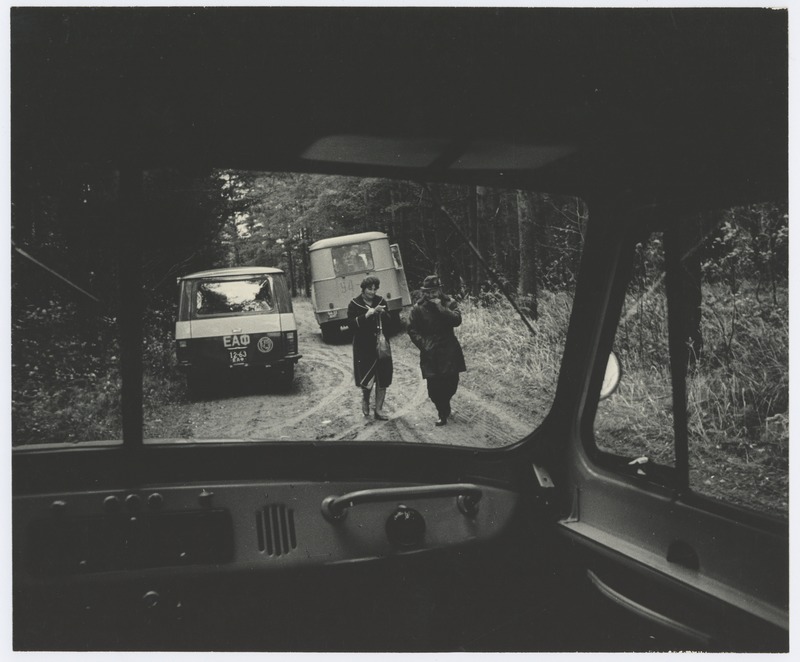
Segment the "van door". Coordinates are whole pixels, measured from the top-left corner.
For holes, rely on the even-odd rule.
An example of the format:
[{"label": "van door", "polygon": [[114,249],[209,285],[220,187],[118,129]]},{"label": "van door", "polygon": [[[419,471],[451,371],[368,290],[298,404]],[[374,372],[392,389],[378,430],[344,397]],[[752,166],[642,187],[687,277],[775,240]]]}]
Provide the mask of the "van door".
[{"label": "van door", "polygon": [[[726,384],[742,371],[744,358],[729,371],[724,364],[723,347],[713,346],[730,338],[732,327],[720,319],[733,309],[730,298],[722,300],[726,283],[695,270],[709,291],[700,293],[688,262],[701,255],[703,241],[687,246],[687,237],[699,236],[719,252],[718,231],[706,228],[699,234],[683,223],[674,223],[657,235],[611,239],[596,217],[590,229],[565,359],[563,382],[579,376],[582,350],[593,370],[583,377],[587,386],[580,422],[568,432],[567,472],[563,477],[569,514],[558,523],[560,531],[579,551],[588,581],[612,602],[641,617],[643,626],[679,637],[690,650],[788,651],[788,531],[786,494],[764,487],[764,481],[780,481],[763,458],[779,459],[776,434],[767,429],[737,440],[710,428],[717,413],[703,409],[733,395],[736,384]],[[597,399],[611,347],[621,354],[624,370],[620,394],[598,404]],[[739,476],[745,476],[761,461],[764,475],[744,489],[734,484],[737,463],[745,465]],[[604,260],[614,242],[621,251],[615,265]],[[742,452],[754,454],[749,466],[735,455],[743,442]],[[783,322],[770,319],[771,335],[781,335]],[[707,324],[699,327],[691,310],[702,310]],[[642,255],[661,270],[644,273]],[[721,324],[729,335],[715,339],[712,329]],[[704,349],[698,347],[697,327],[705,330]],[[642,359],[650,361],[648,373],[641,369]],[[739,325],[747,315],[739,306]],[[655,339],[656,331],[662,332],[662,346]]]}]

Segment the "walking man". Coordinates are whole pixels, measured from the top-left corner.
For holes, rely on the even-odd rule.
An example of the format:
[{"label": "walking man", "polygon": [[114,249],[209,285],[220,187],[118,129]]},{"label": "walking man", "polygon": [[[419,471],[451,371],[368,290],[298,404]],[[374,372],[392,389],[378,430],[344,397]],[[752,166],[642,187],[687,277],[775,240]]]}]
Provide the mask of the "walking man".
[{"label": "walking man", "polygon": [[437,408],[438,418],[434,425],[441,426],[446,424],[451,412],[450,401],[457,390],[459,381],[459,373],[466,370],[463,352],[453,329],[461,324],[461,313],[455,300],[443,294],[439,278],[434,275],[425,277],[422,285],[420,298],[410,312],[408,332],[412,341],[420,351],[420,365],[423,378],[427,381],[428,396]]}]

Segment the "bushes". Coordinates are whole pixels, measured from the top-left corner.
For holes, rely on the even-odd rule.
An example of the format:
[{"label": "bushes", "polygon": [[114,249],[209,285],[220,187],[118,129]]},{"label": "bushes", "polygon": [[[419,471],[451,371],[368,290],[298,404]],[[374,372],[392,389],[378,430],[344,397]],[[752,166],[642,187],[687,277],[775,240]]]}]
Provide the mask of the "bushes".
[{"label": "bushes", "polygon": [[[16,306],[13,311],[12,340],[12,445],[121,439],[121,428],[119,356],[117,323],[115,318],[98,315],[96,309],[89,314],[73,303],[64,303],[55,295],[46,302]],[[149,409],[157,404],[180,399],[183,387],[177,369],[174,348],[172,310],[148,310],[144,323],[143,362],[144,366],[143,397],[146,417]]]},{"label": "bushes", "polygon": [[[704,351],[690,367],[687,396],[690,454],[690,485],[697,491],[732,502],[773,512],[786,512],[788,505],[788,316],[786,287],[776,288],[773,296],[756,298],[757,282],[739,282],[736,294],[723,282],[705,283],[701,315]],[[619,392],[599,407],[595,428],[598,446],[624,456],[645,455],[662,464],[673,465],[672,401],[666,320],[663,292],[654,292],[657,301],[636,307],[634,296],[627,307],[634,313],[619,327],[615,349],[619,350],[625,371]]]},{"label": "bushes", "polygon": [[46,302],[16,306],[13,310],[12,335],[12,444],[75,442],[90,439],[118,439],[120,435],[120,387],[116,319],[89,314],[75,305],[62,302],[55,295]]}]

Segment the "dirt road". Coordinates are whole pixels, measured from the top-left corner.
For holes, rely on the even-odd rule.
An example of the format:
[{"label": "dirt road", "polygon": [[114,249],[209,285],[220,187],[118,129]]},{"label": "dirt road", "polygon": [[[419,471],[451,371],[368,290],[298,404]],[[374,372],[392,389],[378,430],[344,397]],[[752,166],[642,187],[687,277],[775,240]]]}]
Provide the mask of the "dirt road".
[{"label": "dirt road", "polygon": [[167,404],[154,408],[146,421],[145,436],[149,438],[203,439],[395,441],[485,447],[503,446],[517,441],[533,428],[532,422],[525,422],[518,411],[509,410],[462,385],[452,403],[453,415],[447,426],[435,427],[435,408],[428,399],[425,382],[421,377],[418,352],[404,332],[391,338],[394,366],[393,385],[388,389],[385,408],[389,421],[378,421],[363,416],[360,407],[360,391],[354,384],[352,372],[352,351],[350,343],[324,344],[308,300],[295,300],[294,307],[298,325],[299,346],[302,357],[297,365],[293,385],[287,392],[249,387],[220,389],[202,401]]}]

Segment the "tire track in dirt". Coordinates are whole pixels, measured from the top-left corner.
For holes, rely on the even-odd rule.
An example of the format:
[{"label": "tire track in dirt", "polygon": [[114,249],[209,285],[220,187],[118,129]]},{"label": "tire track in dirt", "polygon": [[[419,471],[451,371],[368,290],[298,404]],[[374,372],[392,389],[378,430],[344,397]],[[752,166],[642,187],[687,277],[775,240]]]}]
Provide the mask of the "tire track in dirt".
[{"label": "tire track in dirt", "polygon": [[309,301],[301,299],[294,302],[300,351],[303,356],[296,367],[295,379],[289,391],[279,392],[266,386],[268,376],[256,392],[237,387],[202,401],[165,403],[156,409],[154,420],[148,421],[147,433],[149,437],[290,441],[330,440],[334,441],[423,443],[477,447],[499,447],[517,442],[534,428],[533,421],[527,421],[529,413],[510,408],[462,385],[452,402],[453,416],[446,427],[433,426],[437,413],[428,398],[426,384],[420,373],[418,352],[404,332],[390,338],[394,363],[394,381],[387,391],[385,409],[390,420],[378,421],[362,416],[359,390],[352,381],[352,348],[349,342],[328,344],[323,341]]}]

